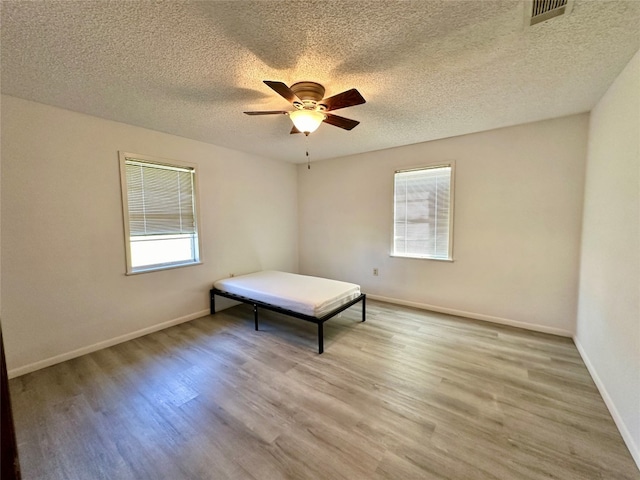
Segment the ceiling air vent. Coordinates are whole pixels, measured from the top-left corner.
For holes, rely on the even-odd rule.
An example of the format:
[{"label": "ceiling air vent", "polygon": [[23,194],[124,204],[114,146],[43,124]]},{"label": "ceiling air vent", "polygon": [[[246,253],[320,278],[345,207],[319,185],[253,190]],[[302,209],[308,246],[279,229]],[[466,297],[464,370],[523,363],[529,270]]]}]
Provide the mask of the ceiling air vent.
[{"label": "ceiling air vent", "polygon": [[569,14],[571,12],[573,5],[573,0],[534,0],[528,2],[526,15],[527,15],[529,25],[534,25],[558,16]]}]

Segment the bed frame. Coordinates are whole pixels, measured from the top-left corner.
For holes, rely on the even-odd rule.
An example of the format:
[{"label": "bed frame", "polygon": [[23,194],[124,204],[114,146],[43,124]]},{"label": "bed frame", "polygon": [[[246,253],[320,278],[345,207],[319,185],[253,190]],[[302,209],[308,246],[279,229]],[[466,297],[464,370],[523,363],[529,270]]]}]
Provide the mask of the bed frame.
[{"label": "bed frame", "polygon": [[255,300],[242,296],[230,293],[214,288],[210,289],[210,310],[212,315],[216,313],[215,308],[215,295],[224,297],[252,305],[254,314],[255,330],[258,331],[258,307],[262,308],[297,318],[317,324],[318,328],[318,350],[320,355],[324,352],[323,342],[323,323],[328,320],[359,302],[362,302],[362,322],[366,321],[366,294],[361,294],[354,299],[342,305],[336,309],[321,317],[312,316],[286,309],[267,303]]}]

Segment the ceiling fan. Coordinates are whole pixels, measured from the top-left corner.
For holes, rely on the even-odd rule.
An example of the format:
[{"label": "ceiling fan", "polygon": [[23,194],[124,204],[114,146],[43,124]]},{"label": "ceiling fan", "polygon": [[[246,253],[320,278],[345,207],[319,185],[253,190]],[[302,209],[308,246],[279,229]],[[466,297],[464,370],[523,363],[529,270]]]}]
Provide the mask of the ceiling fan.
[{"label": "ceiling fan", "polygon": [[317,129],[322,122],[347,130],[351,130],[361,122],[332,114],[327,112],[366,103],[366,101],[356,89],[351,89],[324,99],[325,89],[320,83],[306,81],[298,82],[289,87],[281,82],[264,80],[264,83],[292,104],[296,109],[292,111],[281,110],[273,111],[257,111],[243,112],[248,115],[259,115],[284,114],[290,117],[294,125],[290,133],[303,133],[307,135]]}]

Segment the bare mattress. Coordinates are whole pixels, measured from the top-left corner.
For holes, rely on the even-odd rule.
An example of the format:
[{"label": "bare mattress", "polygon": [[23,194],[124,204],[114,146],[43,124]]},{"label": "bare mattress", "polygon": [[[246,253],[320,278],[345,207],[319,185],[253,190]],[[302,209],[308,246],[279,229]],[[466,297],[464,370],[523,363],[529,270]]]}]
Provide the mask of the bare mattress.
[{"label": "bare mattress", "polygon": [[315,317],[321,317],[331,312],[337,308],[360,296],[360,286],[351,283],[316,277],[276,271],[263,271],[224,279],[215,282],[214,287],[219,290],[276,306],[285,309]]}]

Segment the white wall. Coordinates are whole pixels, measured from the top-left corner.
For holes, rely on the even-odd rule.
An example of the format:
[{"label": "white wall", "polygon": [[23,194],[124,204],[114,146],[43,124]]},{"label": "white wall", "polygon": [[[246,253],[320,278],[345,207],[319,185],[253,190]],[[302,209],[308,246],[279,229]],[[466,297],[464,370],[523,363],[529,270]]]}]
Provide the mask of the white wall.
[{"label": "white wall", "polygon": [[[355,282],[368,294],[428,308],[511,324],[569,336],[574,333],[577,301],[577,285],[583,190],[588,124],[588,114],[573,116],[314,163],[309,171],[304,165],[298,166],[300,272]],[[395,169],[451,161],[456,161],[455,184],[454,263],[389,257],[392,227],[393,174]],[[372,276],[373,267],[379,268],[379,277]]]},{"label": "white wall", "polygon": [[[2,308],[1,313],[9,372],[16,375],[130,336],[208,313],[208,291],[213,281],[229,274],[266,269],[297,271],[297,180],[294,166],[171,135],[80,114],[7,96],[2,96],[2,235],[1,246]],[[125,258],[118,150],[197,163],[199,170],[202,257],[205,264],[125,277]]]},{"label": "white wall", "polygon": [[640,54],[638,52],[591,113],[585,195],[579,298],[576,342],[636,462],[640,467],[640,184]]}]

